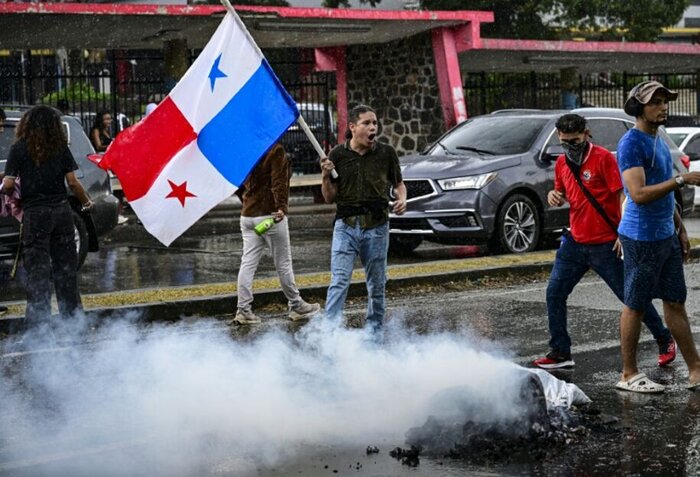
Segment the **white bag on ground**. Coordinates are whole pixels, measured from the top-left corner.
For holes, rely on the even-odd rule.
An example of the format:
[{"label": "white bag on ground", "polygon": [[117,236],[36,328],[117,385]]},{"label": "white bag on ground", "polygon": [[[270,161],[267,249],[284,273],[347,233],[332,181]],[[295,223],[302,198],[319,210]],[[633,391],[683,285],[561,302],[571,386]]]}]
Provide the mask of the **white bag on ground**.
[{"label": "white bag on ground", "polygon": [[543,386],[548,410],[558,407],[570,408],[574,404],[578,405],[590,403],[591,399],[576,385],[559,379],[542,369],[526,368],[522,368],[527,371],[537,375]]}]

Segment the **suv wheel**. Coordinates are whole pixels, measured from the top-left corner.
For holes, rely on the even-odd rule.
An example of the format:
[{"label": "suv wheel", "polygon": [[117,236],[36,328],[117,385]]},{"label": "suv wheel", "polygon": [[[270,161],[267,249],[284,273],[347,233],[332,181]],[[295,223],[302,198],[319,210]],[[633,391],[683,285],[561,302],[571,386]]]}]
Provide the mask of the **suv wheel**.
[{"label": "suv wheel", "polygon": [[497,219],[497,223],[493,241],[499,250],[511,253],[520,253],[534,251],[539,242],[541,221],[536,205],[527,197],[520,194],[516,194],[507,198],[500,209]]},{"label": "suv wheel", "polygon": [[390,253],[400,255],[408,254],[412,252],[422,243],[423,239],[421,236],[396,236],[390,235],[389,249]]},{"label": "suv wheel", "polygon": [[78,213],[73,210],[72,212],[74,225],[74,238],[78,259],[78,268],[80,268],[85,261],[88,251],[88,235],[85,223]]}]

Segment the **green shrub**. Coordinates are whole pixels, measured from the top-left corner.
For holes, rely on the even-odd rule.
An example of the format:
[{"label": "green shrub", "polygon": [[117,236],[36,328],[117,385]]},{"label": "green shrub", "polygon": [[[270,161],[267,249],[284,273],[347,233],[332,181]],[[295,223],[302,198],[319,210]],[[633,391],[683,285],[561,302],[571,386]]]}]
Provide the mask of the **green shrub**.
[{"label": "green shrub", "polygon": [[107,94],[98,92],[90,85],[84,82],[74,82],[69,86],[62,90],[56,91],[48,94],[42,98],[42,103],[47,104],[55,105],[59,99],[65,99],[72,103],[77,102],[85,103],[86,102],[106,103],[111,101],[111,94]]}]

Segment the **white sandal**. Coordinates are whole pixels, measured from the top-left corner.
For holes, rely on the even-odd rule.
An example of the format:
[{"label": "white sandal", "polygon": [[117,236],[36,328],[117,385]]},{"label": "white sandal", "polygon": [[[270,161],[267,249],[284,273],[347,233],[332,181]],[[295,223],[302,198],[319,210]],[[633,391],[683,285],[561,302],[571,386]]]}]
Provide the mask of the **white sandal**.
[{"label": "white sandal", "polygon": [[616,389],[625,391],[648,394],[655,393],[663,393],[665,390],[665,386],[650,380],[644,373],[639,373],[626,381],[619,381],[616,385]]}]

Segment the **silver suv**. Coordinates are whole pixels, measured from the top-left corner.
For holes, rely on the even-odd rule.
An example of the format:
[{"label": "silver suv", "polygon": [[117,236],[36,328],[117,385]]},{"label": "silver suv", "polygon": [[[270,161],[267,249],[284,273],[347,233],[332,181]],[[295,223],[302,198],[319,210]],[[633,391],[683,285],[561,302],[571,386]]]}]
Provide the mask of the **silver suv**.
[{"label": "silver suv", "polygon": [[[491,250],[515,253],[533,251],[545,237],[558,233],[568,226],[568,207],[548,207],[545,196],[553,188],[555,159],[562,151],[555,130],[556,120],[563,114],[571,112],[587,117],[593,141],[615,153],[618,141],[626,131],[634,126],[634,119],[617,109],[582,108],[573,111],[555,110],[506,110],[472,118],[452,128],[422,153],[401,157],[401,166],[408,193],[407,210],[403,216],[390,215],[391,249],[401,252],[412,251],[424,240],[447,244],[487,244]],[[687,172],[689,161],[662,130],[661,136],[671,148],[676,173]],[[688,187],[676,193],[676,202],[682,214],[692,212],[695,188]]]}]

